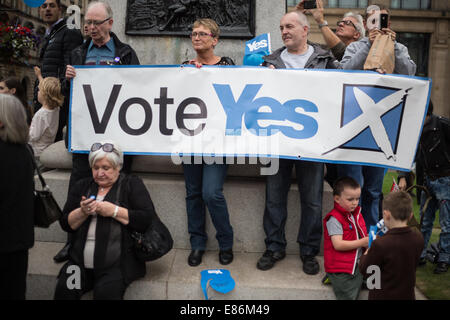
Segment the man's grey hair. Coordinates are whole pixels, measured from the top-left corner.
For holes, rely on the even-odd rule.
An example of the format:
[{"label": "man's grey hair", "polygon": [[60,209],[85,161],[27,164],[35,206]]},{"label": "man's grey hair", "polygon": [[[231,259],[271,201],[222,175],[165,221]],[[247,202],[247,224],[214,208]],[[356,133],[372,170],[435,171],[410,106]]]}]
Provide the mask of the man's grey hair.
[{"label": "man's grey hair", "polygon": [[89,9],[100,4],[102,5],[105,10],[107,17],[112,18],[113,16],[113,12],[111,7],[107,2],[101,1],[93,1],[89,3],[87,8],[86,13],[90,10]]},{"label": "man's grey hair", "polygon": [[307,26],[309,30],[310,29],[310,25],[308,19],[305,14],[304,14],[300,11],[296,10],[289,13],[293,13],[297,14],[299,23],[303,26]]},{"label": "man's grey hair", "polygon": [[120,147],[113,141],[102,141],[100,142],[103,146],[103,144],[108,143],[113,144],[114,148],[112,152],[105,152],[102,147],[98,150],[96,151],[90,151],[89,156],[89,164],[91,168],[94,166],[97,161],[106,158],[114,169],[120,168],[119,169],[119,171],[122,167],[123,163],[123,153]]},{"label": "man's grey hair", "polygon": [[26,115],[25,110],[22,104],[19,99],[12,95],[8,94],[0,94],[0,140],[6,143],[23,144],[28,143],[29,137],[29,128],[26,119]]},{"label": "man's grey hair", "polygon": [[359,40],[360,40],[365,37],[365,30],[363,18],[361,15],[353,12],[348,12],[344,14],[344,18],[349,17],[355,18],[357,21],[357,23],[355,25],[356,29],[359,33],[360,35],[358,39]]}]

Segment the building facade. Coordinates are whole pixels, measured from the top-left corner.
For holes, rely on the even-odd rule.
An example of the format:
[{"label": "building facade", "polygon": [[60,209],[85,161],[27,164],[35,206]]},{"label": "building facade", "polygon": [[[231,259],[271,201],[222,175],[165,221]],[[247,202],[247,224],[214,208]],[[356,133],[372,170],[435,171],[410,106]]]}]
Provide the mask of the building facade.
[{"label": "building facade", "polygon": [[[46,30],[46,26],[40,16],[39,8],[33,8],[26,5],[23,0],[0,0],[0,22],[15,26],[16,25],[27,27],[35,32],[39,37],[43,38]],[[18,64],[8,65],[0,63],[0,79],[10,76],[16,76],[21,80],[22,84],[26,90],[29,101],[31,102],[33,97],[33,88],[36,78],[32,66],[39,65],[38,56],[40,47],[38,50],[34,50],[30,52],[31,58],[24,64]],[[87,6],[90,0],[61,0],[61,4],[63,8],[63,12],[66,12],[68,7],[72,5],[76,5],[80,8],[81,18],[83,17]]]},{"label": "building facade", "polygon": [[[391,16],[392,28],[397,34],[398,40],[407,46],[411,56],[417,65],[417,76],[429,77],[433,80],[432,91],[432,98],[436,113],[450,118],[450,53],[449,49],[450,27],[450,0],[323,0],[325,7],[325,17],[330,26],[335,26],[346,12],[351,11],[363,14],[369,4],[378,3],[386,5],[391,8]],[[39,15],[39,9],[29,7],[21,0],[0,0],[0,21],[12,24],[20,24],[34,30],[37,34],[44,36],[46,27]],[[32,89],[35,78],[32,68],[21,65],[0,65],[0,79],[9,75],[17,75],[22,81],[23,85],[27,88],[28,96],[32,99]],[[71,5],[79,6],[83,15],[90,0],[61,0],[64,10]],[[310,16],[311,26],[311,40],[320,43],[324,42],[318,26]],[[295,6],[300,0],[286,0],[287,11],[294,10]],[[31,52],[30,66],[38,64],[37,56],[38,50]]]},{"label": "building facade", "polygon": [[[328,0],[323,0],[325,9],[325,18],[332,29],[347,11],[352,11],[364,15],[366,7],[371,4],[382,4],[388,6],[391,12],[391,27],[397,34],[397,40],[408,47],[411,57],[417,64],[417,76],[432,78],[432,99],[435,113],[450,118],[450,53],[449,49],[450,37],[450,0]],[[313,18],[309,17],[311,25],[311,34],[310,39],[315,42],[324,43],[321,33]],[[288,11],[294,10],[298,0],[287,0]]]}]

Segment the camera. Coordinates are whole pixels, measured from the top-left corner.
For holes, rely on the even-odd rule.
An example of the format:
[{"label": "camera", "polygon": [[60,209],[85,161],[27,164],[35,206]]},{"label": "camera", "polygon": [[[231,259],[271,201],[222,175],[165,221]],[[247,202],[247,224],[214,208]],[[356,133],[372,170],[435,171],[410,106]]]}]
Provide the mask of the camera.
[{"label": "camera", "polygon": [[315,9],[317,8],[316,4],[316,0],[305,0],[303,4],[304,5],[304,9]]}]

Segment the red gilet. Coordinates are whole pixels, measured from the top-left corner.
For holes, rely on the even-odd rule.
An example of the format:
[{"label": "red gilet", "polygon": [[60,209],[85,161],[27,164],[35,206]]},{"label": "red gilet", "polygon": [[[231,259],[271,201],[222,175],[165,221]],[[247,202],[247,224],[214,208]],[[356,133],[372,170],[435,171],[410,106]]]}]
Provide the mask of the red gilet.
[{"label": "red gilet", "polygon": [[[339,251],[335,250],[332,244],[331,237],[329,236],[326,224],[330,217],[332,216],[337,219],[342,226],[343,230],[343,235],[342,239],[348,241],[357,240],[367,236],[366,227],[365,222],[361,213],[361,209],[359,206],[351,213],[344,210],[338,203],[334,202],[334,209],[323,219],[324,241],[324,259],[325,271],[328,273],[343,273],[354,274],[357,261],[357,249],[346,251]],[[356,225],[352,222],[349,216],[353,214]]]}]

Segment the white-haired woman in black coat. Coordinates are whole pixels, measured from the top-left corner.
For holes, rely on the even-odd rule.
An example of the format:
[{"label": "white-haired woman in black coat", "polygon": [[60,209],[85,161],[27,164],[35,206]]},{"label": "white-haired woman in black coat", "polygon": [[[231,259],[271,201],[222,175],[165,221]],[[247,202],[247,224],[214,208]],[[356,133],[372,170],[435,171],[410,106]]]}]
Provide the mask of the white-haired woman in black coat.
[{"label": "white-haired woman in black coat", "polygon": [[33,200],[34,186],[34,170],[32,156],[27,146],[29,129],[27,123],[25,111],[21,102],[11,94],[0,94],[0,300],[24,300],[26,293],[26,279],[28,264],[28,251],[34,244]]},{"label": "white-haired woman in black coat", "polygon": [[145,263],[140,261],[136,257],[133,249],[134,241],[131,236],[131,231],[145,232],[155,214],[154,206],[147,190],[141,179],[136,176],[124,174],[120,172],[123,162],[123,153],[117,144],[113,142],[99,142],[92,145],[89,157],[89,164],[92,170],[92,178],[86,178],[79,181],[74,187],[70,189],[60,222],[62,229],[72,234],[69,255],[69,260],[62,268],[59,275],[55,293],[55,300],[79,300],[84,293],[93,290],[93,296],[95,300],[122,300],[127,287],[132,281],[145,275],[146,271]]}]

